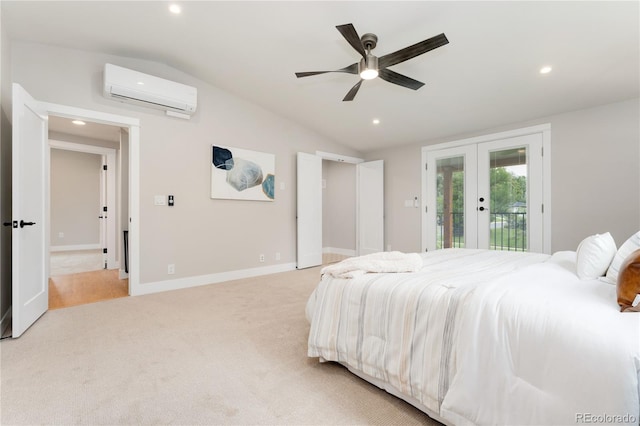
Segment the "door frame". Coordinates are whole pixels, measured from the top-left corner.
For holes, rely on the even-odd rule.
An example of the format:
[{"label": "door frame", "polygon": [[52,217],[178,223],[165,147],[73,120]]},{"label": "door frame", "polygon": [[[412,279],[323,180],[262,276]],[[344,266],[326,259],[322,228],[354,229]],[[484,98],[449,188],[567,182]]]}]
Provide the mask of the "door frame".
[{"label": "door frame", "polygon": [[[119,268],[119,263],[116,258],[116,243],[123,240],[117,235],[116,216],[115,208],[121,204],[116,201],[116,180],[115,175],[116,167],[116,149],[52,139],[49,139],[49,147],[55,149],[99,155],[103,156],[107,168],[106,187],[107,185],[106,198],[106,205],[108,208],[106,226],[106,239],[103,235],[101,223],[100,248],[107,248],[107,269]],[[104,199],[103,193],[105,186],[101,185],[101,204]],[[102,212],[96,211],[96,214],[102,214]],[[101,171],[101,180],[103,179]]]},{"label": "door frame", "polygon": [[421,181],[422,207],[421,222],[422,251],[427,251],[428,236],[427,234],[429,227],[427,209],[428,205],[427,194],[427,169],[426,165],[431,152],[439,150],[495,141],[534,134],[542,134],[542,157],[543,179],[542,189],[543,217],[543,227],[542,231],[543,239],[543,252],[549,254],[551,253],[551,149],[551,123],[544,124],[484,135],[452,141],[434,145],[430,145],[422,147],[422,162]]},{"label": "door frame", "polygon": [[[140,195],[140,120],[135,118],[58,104],[41,102],[48,114],[65,118],[75,119],[120,127],[127,129],[129,136],[129,205],[128,260],[129,272],[128,276],[129,296],[142,294],[140,287]],[[47,195],[50,189],[46,187]]]}]

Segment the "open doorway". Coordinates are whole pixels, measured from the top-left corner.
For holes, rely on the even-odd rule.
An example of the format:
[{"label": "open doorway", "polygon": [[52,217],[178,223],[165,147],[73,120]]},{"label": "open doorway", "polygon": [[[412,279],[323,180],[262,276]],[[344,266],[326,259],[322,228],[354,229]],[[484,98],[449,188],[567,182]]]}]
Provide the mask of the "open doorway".
[{"label": "open doorway", "polygon": [[[319,266],[324,263],[323,252],[330,252],[346,257],[364,255],[384,251],[384,201],[383,160],[365,162],[361,159],[317,151],[315,155],[301,152],[297,152],[297,168],[296,172],[297,184],[297,269]],[[323,204],[329,204],[322,200],[329,197],[324,193],[328,186],[328,169],[324,170],[325,182],[323,186],[323,160],[329,160],[327,167],[334,162],[355,164],[355,192],[343,191],[351,178],[338,172],[334,187],[339,190],[341,201],[324,211]],[[353,249],[349,231],[344,231],[342,236],[347,236],[346,240],[335,240],[322,230],[326,229],[323,223],[331,210],[336,209],[348,210],[350,206],[354,206],[355,214],[341,214],[336,223],[349,226],[353,223],[348,217],[355,217],[355,249]],[[341,168],[339,169],[351,174],[351,169]]]},{"label": "open doorway", "polygon": [[49,309],[56,309],[127,296],[129,292],[125,243],[125,235],[128,213],[128,134],[124,128],[68,118],[57,117],[52,115],[49,120],[50,170],[50,238]]},{"label": "open doorway", "polygon": [[324,265],[337,262],[356,255],[356,164],[324,158],[322,162],[322,224],[322,261]]}]

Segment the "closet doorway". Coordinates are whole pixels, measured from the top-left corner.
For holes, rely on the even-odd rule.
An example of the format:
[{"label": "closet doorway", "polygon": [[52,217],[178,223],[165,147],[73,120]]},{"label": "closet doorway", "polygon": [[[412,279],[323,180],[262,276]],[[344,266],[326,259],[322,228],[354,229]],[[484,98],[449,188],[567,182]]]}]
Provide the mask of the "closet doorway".
[{"label": "closet doorway", "polygon": [[[347,256],[368,254],[383,251],[384,243],[384,214],[383,177],[384,169],[382,160],[365,162],[361,159],[317,151],[315,155],[301,152],[297,153],[297,269],[321,265],[323,261],[323,253],[335,253],[337,258]],[[328,224],[334,224],[343,233],[339,236],[334,228],[325,230]],[[341,163],[345,166],[331,166],[333,162]],[[352,235],[356,236],[354,248]],[[351,217],[355,222],[355,230]]]},{"label": "closet doorway", "polygon": [[323,264],[333,263],[356,255],[356,164],[322,159],[322,242]]}]

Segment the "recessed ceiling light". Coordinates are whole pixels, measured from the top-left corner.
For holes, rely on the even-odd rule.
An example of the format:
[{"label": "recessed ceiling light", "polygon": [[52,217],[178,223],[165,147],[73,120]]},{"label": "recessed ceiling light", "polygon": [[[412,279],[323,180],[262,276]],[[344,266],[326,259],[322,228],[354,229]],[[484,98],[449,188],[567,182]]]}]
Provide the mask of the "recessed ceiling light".
[{"label": "recessed ceiling light", "polygon": [[372,122],[375,126],[376,125],[380,123],[380,120],[376,118],[377,119],[373,119]]},{"label": "recessed ceiling light", "polygon": [[553,69],[549,66],[545,66],[541,68],[539,72],[542,74],[547,74],[551,72],[552,70]]},{"label": "recessed ceiling light", "polygon": [[139,81],[138,80],[137,85],[144,85],[144,82],[143,81]]},{"label": "recessed ceiling light", "polygon": [[79,126],[84,126],[86,123],[84,121],[78,120],[73,120],[72,123]]},{"label": "recessed ceiling light", "polygon": [[169,11],[174,14],[180,14],[181,12],[181,8],[179,5],[175,4],[171,4],[169,7]]}]

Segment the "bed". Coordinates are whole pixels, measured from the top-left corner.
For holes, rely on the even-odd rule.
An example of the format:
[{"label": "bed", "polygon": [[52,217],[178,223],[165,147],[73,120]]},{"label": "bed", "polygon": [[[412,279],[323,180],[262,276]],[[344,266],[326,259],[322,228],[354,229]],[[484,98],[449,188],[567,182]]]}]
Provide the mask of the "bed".
[{"label": "bed", "polygon": [[368,273],[346,278],[325,273],[308,300],[306,312],[310,325],[308,356],[343,364],[352,372],[412,404],[446,425],[525,424],[551,425],[593,423],[639,424],[640,313],[620,313],[616,300],[616,286],[598,277],[584,279],[576,274],[577,253],[572,251],[557,252],[553,255],[468,249],[445,249],[421,254],[422,266],[414,272]]}]

